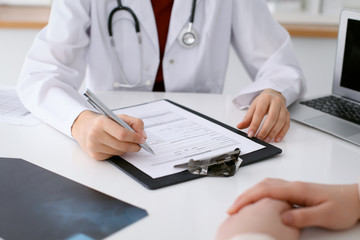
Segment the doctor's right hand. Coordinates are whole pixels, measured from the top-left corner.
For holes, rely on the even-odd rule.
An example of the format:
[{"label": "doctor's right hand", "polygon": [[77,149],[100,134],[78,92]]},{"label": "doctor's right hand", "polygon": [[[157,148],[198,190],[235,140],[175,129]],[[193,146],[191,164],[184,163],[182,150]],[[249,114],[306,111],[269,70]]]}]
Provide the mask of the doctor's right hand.
[{"label": "doctor's right hand", "polygon": [[100,115],[91,111],[83,111],[75,121],[72,127],[72,135],[80,145],[85,152],[91,157],[97,160],[105,160],[116,155],[121,155],[127,152],[138,152],[141,148],[138,144],[144,144],[147,138],[144,129],[144,122],[140,119],[124,115],[119,115],[119,117],[127,123],[135,132],[129,130],[124,128],[106,116]]}]

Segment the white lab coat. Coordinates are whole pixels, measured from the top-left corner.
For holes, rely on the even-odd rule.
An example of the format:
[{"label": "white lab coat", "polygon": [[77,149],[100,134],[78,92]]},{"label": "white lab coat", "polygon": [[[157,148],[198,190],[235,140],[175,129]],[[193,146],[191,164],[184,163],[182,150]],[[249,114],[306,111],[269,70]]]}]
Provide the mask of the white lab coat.
[{"label": "white lab coat", "polygon": [[[254,83],[243,89],[233,101],[239,107],[248,106],[256,95],[266,88],[271,88],[282,93],[290,104],[300,97],[304,89],[303,76],[294,55],[289,35],[272,17],[264,0],[197,0],[194,28],[199,36],[199,43],[192,49],[184,49],[177,41],[178,34],[189,22],[192,0],[175,0],[172,11],[169,30],[163,62],[163,72],[166,91],[173,92],[192,92],[221,93],[223,89],[229,54],[229,46],[232,45]],[[71,126],[78,115],[90,107],[78,91],[84,79],[87,87],[92,90],[114,90],[114,82],[120,80],[117,67],[114,61],[107,29],[108,14],[117,6],[117,0],[54,0],[48,26],[40,32],[27,56],[22,70],[18,87],[19,96],[26,107],[41,119],[71,137]],[[132,19],[129,14],[122,12],[115,15],[112,23],[117,52],[121,65],[129,81],[136,82],[141,73],[144,81],[150,81],[151,85],[130,89],[138,91],[151,91],[159,65],[159,48],[157,31],[151,1],[147,0],[123,0],[123,5],[132,8],[139,20],[142,34],[144,67],[140,69],[139,47]],[[129,90],[124,87],[118,90]]]}]

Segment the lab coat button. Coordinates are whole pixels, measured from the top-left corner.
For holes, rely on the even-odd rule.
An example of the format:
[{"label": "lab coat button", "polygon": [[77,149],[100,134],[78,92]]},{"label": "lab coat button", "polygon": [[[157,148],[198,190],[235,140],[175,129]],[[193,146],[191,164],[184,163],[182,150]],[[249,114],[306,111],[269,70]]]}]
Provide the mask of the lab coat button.
[{"label": "lab coat button", "polygon": [[146,71],[150,71],[150,69],[151,69],[149,65],[148,64],[145,68]]},{"label": "lab coat button", "polygon": [[152,82],[149,80],[148,79],[145,83],[146,86],[151,86]]},{"label": "lab coat button", "polygon": [[173,63],[175,62],[174,59],[172,59],[168,62],[171,64],[175,64]]}]

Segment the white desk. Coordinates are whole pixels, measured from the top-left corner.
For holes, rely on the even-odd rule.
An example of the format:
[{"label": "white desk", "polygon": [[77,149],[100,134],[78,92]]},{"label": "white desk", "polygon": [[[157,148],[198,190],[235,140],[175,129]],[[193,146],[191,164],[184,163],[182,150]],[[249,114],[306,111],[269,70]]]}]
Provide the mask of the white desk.
[{"label": "white desk", "polygon": [[[83,152],[75,141],[58,132],[45,124],[41,124],[34,127],[23,127],[4,124],[0,124],[0,157],[10,157],[21,158],[97,190],[145,209],[149,212],[149,216],[112,235],[108,239],[190,239],[205,240],[214,239],[218,225],[226,218],[226,210],[240,193],[267,177],[275,177],[292,180],[312,181],[322,183],[356,183],[360,176],[360,148],[354,145],[326,134],[293,122],[291,127],[284,141],[275,145],[282,149],[283,153],[271,159],[255,164],[241,168],[235,176],[230,178],[204,178],[152,191],[145,188],[109,163],[92,160]],[[120,107],[163,98],[172,100],[223,122],[233,127],[245,115],[245,111],[239,111],[231,103],[232,95],[187,94],[173,93],[136,93],[118,92],[102,93],[98,92],[98,96],[112,108]],[[333,232],[315,228],[307,229],[303,231],[301,239],[359,239],[360,233],[360,223],[355,228],[341,232]]]}]

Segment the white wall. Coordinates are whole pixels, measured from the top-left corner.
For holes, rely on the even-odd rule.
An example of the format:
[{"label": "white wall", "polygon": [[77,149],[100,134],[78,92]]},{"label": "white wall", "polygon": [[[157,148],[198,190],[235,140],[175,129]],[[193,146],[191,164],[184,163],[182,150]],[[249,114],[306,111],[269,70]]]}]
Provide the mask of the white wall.
[{"label": "white wall", "polygon": [[[307,81],[308,89],[306,96],[312,96],[326,94],[331,92],[331,87],[334,64],[336,45],[336,39],[308,38],[293,38],[294,48],[300,64],[303,69]],[[24,58],[32,43],[34,38],[39,30],[22,30],[0,29],[0,85],[4,85],[15,86],[17,82],[18,77]],[[231,51],[226,83],[225,84],[224,92],[229,93],[236,93],[242,87],[250,83],[249,78],[237,58],[235,53]]]},{"label": "white wall", "polygon": [[306,96],[312,96],[328,94],[331,92],[332,86],[333,73],[335,64],[335,59],[337,39],[304,38],[296,38],[293,39],[295,51],[301,67],[302,67],[308,86]]},{"label": "white wall", "polygon": [[[294,49],[300,65],[303,70],[307,83],[307,92],[305,96],[313,96],[327,94],[331,92],[332,84],[332,76],[333,74],[336,46],[337,39],[317,38],[293,38]],[[251,82],[244,70],[242,66],[238,61],[234,52],[232,51],[230,55],[230,59],[227,76],[227,81],[225,85],[224,92],[235,93],[243,86]]]},{"label": "white wall", "polygon": [[51,5],[52,1],[53,0],[0,0],[0,4],[17,5],[30,5],[47,6]]},{"label": "white wall", "polygon": [[19,73],[23,63],[23,61],[27,52],[30,48],[35,37],[39,30],[26,30],[4,29],[0,29],[0,85],[7,85],[12,86],[16,85]]}]

